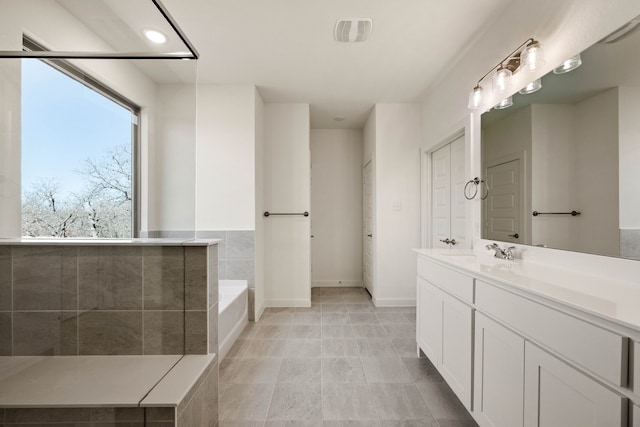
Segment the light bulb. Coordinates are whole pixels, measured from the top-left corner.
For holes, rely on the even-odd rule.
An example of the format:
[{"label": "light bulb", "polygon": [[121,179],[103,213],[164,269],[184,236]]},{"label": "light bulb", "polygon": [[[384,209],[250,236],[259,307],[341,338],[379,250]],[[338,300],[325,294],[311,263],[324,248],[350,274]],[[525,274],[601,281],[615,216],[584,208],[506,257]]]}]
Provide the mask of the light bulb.
[{"label": "light bulb", "polygon": [[544,56],[544,52],[539,42],[533,41],[522,50],[520,57],[521,67],[529,71],[534,71],[538,68],[546,63]]},{"label": "light bulb", "polygon": [[511,96],[510,96],[506,98],[505,98],[501,101],[495,106],[494,105],[494,109],[498,109],[498,110],[507,108],[512,106],[513,105],[513,101]]},{"label": "light bulb", "polygon": [[556,67],[553,71],[554,74],[563,74],[571,71],[579,67],[582,63],[580,54],[578,54],[566,60],[558,67]]},{"label": "light bulb", "polygon": [[509,79],[512,75],[512,73],[509,69],[505,68],[501,65],[500,65],[493,77],[493,81],[494,89],[495,90],[500,93],[507,91],[509,84]]},{"label": "light bulb", "polygon": [[535,92],[541,89],[542,88],[541,79],[537,79],[529,83],[522,89],[517,93],[524,94],[530,94]]},{"label": "light bulb", "polygon": [[474,88],[470,93],[469,95],[468,108],[472,110],[478,109],[481,106],[483,97],[483,88],[478,85],[474,87]]}]

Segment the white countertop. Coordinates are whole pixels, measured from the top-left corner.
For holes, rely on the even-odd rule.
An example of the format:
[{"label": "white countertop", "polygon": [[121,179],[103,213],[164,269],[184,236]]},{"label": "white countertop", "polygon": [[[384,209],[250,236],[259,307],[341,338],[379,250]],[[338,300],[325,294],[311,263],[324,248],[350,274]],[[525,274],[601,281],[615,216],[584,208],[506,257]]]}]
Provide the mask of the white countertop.
[{"label": "white countertop", "polygon": [[[138,356],[12,356],[0,357],[0,408],[109,407],[166,406],[178,406],[203,371],[215,358],[215,354],[198,356],[165,355],[155,356],[150,355]],[[152,396],[159,405],[143,405],[144,399]]]},{"label": "white countertop", "polygon": [[0,238],[0,245],[20,246],[23,245],[39,245],[43,246],[52,245],[102,246],[208,246],[218,244],[224,240],[218,239],[189,239],[167,238],[146,238],[124,239],[101,239],[79,238]]},{"label": "white countertop", "polygon": [[589,313],[640,332],[640,283],[622,282],[559,268],[520,260],[509,261],[496,258],[488,251],[477,252],[467,250],[445,249],[415,249],[415,252],[438,262],[446,264],[481,279],[496,281]]}]

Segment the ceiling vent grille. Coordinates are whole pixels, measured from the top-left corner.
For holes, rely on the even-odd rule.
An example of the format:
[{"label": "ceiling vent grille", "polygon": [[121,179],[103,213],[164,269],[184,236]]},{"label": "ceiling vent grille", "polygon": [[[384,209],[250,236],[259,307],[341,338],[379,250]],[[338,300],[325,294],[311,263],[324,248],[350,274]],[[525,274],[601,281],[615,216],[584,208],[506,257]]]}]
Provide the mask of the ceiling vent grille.
[{"label": "ceiling vent grille", "polygon": [[372,30],[372,19],[359,18],[357,19],[350,19],[338,20],[336,23],[334,33],[335,40],[339,42],[365,42],[369,37]]}]

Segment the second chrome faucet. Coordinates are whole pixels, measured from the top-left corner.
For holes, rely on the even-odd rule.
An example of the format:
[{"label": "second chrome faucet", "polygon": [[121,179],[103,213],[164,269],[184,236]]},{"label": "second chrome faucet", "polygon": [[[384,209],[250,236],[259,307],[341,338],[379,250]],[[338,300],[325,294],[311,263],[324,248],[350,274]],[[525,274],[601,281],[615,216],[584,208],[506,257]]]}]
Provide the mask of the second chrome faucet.
[{"label": "second chrome faucet", "polygon": [[514,246],[508,247],[504,249],[500,248],[501,247],[495,242],[489,245],[486,245],[486,249],[490,250],[494,250],[494,257],[509,260],[514,260],[514,255],[513,251],[515,248]]}]

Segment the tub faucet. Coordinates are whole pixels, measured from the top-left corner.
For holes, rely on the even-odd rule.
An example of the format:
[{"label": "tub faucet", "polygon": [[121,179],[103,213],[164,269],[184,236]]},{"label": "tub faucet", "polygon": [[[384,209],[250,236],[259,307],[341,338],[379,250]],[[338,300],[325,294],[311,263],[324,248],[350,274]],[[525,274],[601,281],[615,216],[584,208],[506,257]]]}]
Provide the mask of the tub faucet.
[{"label": "tub faucet", "polygon": [[514,256],[513,252],[514,246],[508,247],[504,249],[500,248],[500,246],[495,242],[489,245],[485,245],[487,250],[494,250],[494,256],[497,258],[509,260],[514,260]]}]

